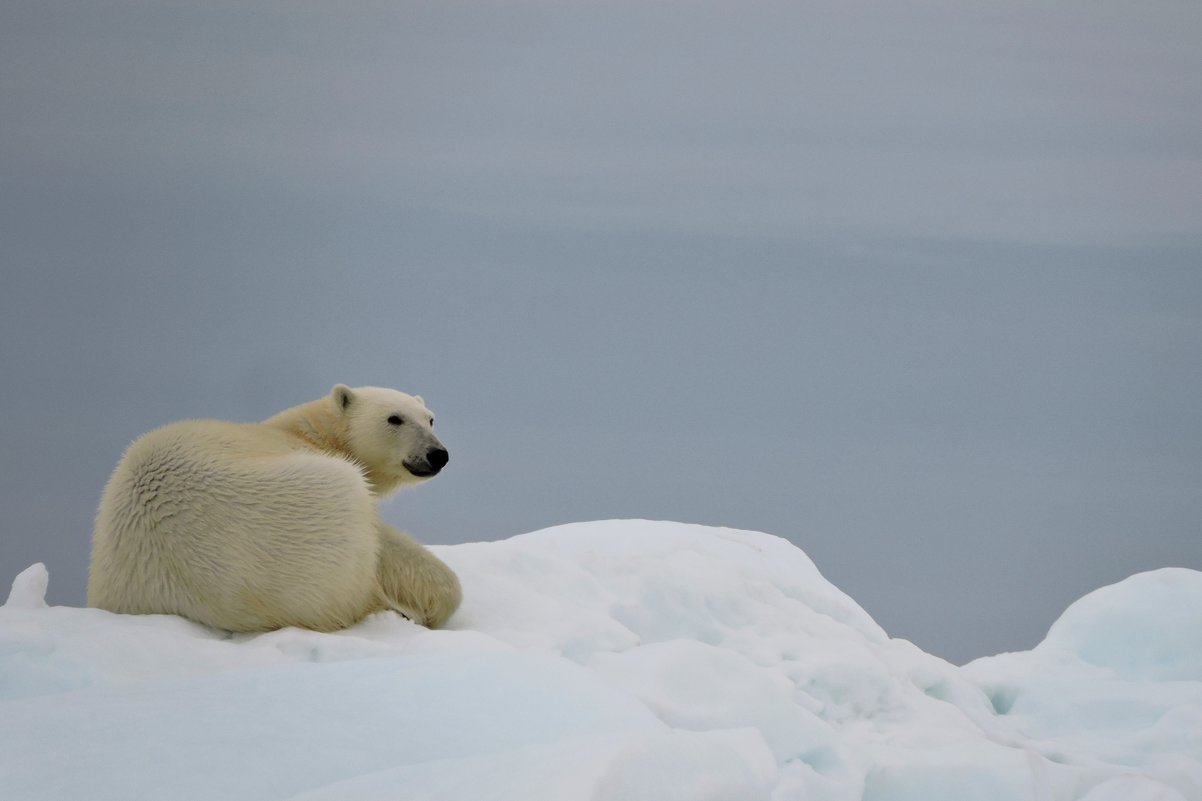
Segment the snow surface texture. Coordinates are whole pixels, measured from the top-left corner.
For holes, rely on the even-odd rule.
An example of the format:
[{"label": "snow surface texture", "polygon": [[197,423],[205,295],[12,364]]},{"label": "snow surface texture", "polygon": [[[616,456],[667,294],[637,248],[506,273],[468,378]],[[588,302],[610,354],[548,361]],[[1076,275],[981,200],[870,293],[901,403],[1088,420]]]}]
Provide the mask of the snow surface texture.
[{"label": "snow surface texture", "polygon": [[644,521],[609,521],[557,527],[502,541],[435,548],[462,578],[467,600],[446,631],[428,631],[386,612],[335,635],[296,630],[233,637],[171,616],[120,616],[97,610],[45,606],[46,570],[38,564],[20,574],[0,615],[0,796],[4,801],[186,799],[396,800],[647,801],[943,801],[1202,801],[1202,573],[1175,568],[1140,574],[1089,595],[1070,607],[1037,648],[956,667],[886,634],[857,604],[826,581],[805,554],[782,539],[759,533]]}]

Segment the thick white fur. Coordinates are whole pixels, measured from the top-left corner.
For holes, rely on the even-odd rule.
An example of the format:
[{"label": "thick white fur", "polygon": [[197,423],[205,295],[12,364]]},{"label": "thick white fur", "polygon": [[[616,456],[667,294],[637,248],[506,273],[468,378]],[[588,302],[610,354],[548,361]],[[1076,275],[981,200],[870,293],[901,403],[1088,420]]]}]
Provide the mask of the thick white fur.
[{"label": "thick white fur", "polygon": [[88,594],[89,605],[121,613],[173,613],[229,631],[258,631],[293,626],[329,631],[349,626],[373,611],[391,608],[424,625],[438,627],[456,610],[462,597],[458,579],[449,568],[413,539],[383,523],[376,508],[379,496],[428,478],[427,455],[443,448],[431,429],[432,417],[421,398],[374,386],[352,389],[339,385],[327,397],[282,412],[262,423],[244,424],[202,420],[175,423],[143,435],[128,448],[104,491],[96,520]]}]

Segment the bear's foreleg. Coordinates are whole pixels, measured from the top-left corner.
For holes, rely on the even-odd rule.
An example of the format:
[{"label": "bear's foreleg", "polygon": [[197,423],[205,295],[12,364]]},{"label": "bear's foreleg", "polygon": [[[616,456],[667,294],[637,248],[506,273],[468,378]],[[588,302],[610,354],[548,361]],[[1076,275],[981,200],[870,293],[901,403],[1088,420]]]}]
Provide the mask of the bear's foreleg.
[{"label": "bear's foreleg", "polygon": [[406,534],[380,521],[379,526],[380,548],[377,574],[380,586],[391,607],[417,623],[432,628],[442,625],[460,605],[462,598],[460,582],[454,572],[426,548]]}]

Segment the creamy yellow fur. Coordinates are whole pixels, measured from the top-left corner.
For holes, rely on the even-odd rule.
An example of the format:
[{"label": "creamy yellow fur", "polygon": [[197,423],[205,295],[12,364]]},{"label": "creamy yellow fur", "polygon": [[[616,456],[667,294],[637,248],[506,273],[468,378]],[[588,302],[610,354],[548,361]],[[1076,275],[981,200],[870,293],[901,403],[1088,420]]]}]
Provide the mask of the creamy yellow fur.
[{"label": "creamy yellow fur", "polygon": [[446,453],[430,428],[430,414],[419,397],[374,387],[351,389],[339,385],[325,398],[287,410],[260,424],[200,420],[171,424],[140,437],[126,451],[104,491],[96,521],[88,595],[89,605],[123,613],[173,613],[229,631],[260,631],[293,625],[322,631],[343,628],[380,609],[393,609],[426,626],[441,626],[458,607],[462,590],[454,573],[424,547],[379,519],[378,497],[431,477],[434,452]]}]

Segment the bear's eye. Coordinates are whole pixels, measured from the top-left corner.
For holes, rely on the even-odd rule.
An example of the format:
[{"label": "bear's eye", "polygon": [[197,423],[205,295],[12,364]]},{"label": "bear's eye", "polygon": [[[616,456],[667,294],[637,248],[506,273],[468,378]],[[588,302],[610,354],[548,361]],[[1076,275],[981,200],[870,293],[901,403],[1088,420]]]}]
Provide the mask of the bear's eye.
[{"label": "bear's eye", "polygon": [[434,424],[434,418],[432,417],[431,416],[429,420],[429,424],[432,428]]},{"label": "bear's eye", "polygon": [[404,421],[400,416],[396,415],[392,415],[386,420],[389,424],[394,426],[398,426],[402,425]]}]

